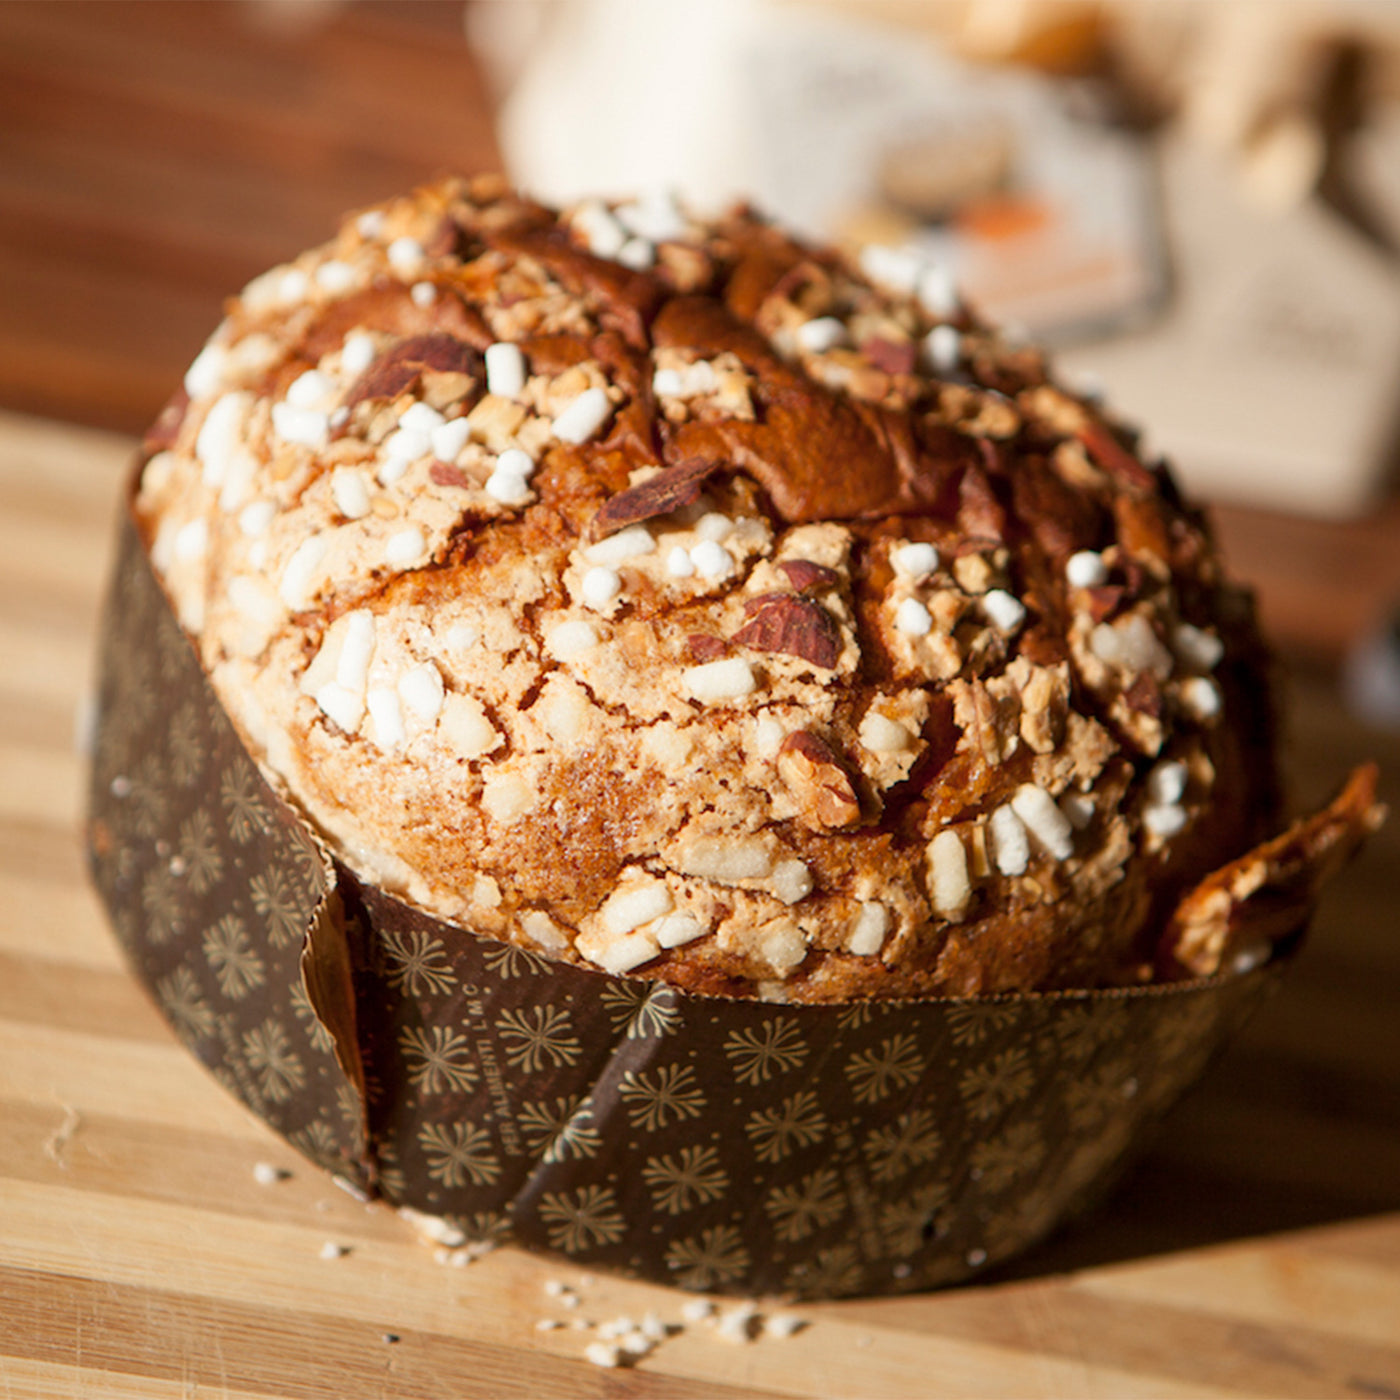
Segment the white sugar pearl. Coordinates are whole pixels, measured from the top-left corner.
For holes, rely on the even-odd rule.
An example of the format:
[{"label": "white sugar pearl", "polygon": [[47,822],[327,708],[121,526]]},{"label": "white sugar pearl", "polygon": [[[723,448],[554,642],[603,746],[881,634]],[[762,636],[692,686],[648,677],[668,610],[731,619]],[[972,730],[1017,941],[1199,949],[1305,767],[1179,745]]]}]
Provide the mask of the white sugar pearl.
[{"label": "white sugar pearl", "polygon": [[1188,779],[1188,772],[1185,763],[1178,760],[1160,762],[1149,772],[1146,788],[1150,800],[1156,804],[1172,804],[1180,802],[1185,793]]},{"label": "white sugar pearl", "polygon": [[572,400],[553,422],[554,436],[561,441],[577,445],[589,441],[604,424],[612,411],[611,404],[604,389],[594,386],[584,391]]},{"label": "white sugar pearl", "polygon": [[383,231],[386,223],[386,216],[382,210],[374,209],[360,214],[356,221],[356,230],[363,239],[376,239]]},{"label": "white sugar pearl", "polygon": [[932,630],[933,620],[927,608],[916,599],[906,598],[900,602],[895,614],[895,626],[901,632],[911,636],[925,636]]},{"label": "white sugar pearl", "polygon": [[369,513],[371,506],[368,481],[362,471],[348,467],[337,467],[331,476],[331,494],[337,510],[348,519],[360,519]]},{"label": "white sugar pearl", "polygon": [[681,546],[674,546],[669,551],[666,557],[666,569],[669,576],[676,578],[687,578],[693,576],[696,571],[695,565],[688,550]]},{"label": "white sugar pearl", "polygon": [[696,569],[702,577],[713,580],[722,579],[728,576],[734,569],[734,559],[727,549],[713,540],[703,540],[691,549],[690,555]]},{"label": "white sugar pearl", "polygon": [[735,525],[730,518],[719,512],[708,512],[696,523],[696,533],[700,540],[707,541],[721,542],[732,534]]},{"label": "white sugar pearl", "polygon": [[411,285],[410,296],[414,303],[422,308],[432,305],[437,299],[437,288],[432,282],[421,281]]},{"label": "white sugar pearl", "polygon": [[921,306],[928,315],[939,318],[946,318],[954,315],[959,310],[959,299],[955,281],[949,269],[940,264],[930,264],[923,269],[918,282],[917,293]]},{"label": "white sugar pearl", "polygon": [[604,608],[616,598],[621,591],[622,585],[620,576],[613,570],[604,566],[593,566],[583,576],[580,587],[581,594],[585,604],[596,609]]},{"label": "white sugar pearl", "polygon": [[937,834],[929,844],[928,853],[931,877],[931,892],[935,906],[941,913],[952,913],[962,907],[971,892],[971,887],[965,848],[957,832],[945,829]]},{"label": "white sugar pearl", "polygon": [[891,562],[896,572],[917,581],[927,577],[938,569],[940,561],[938,550],[930,543],[911,543],[896,547],[891,554]]},{"label": "white sugar pearl", "polygon": [[430,433],[431,450],[435,458],[448,463],[454,462],[471,437],[471,427],[464,417],[444,422]]},{"label": "white sugar pearl", "polygon": [[376,477],[380,484],[387,487],[398,481],[406,474],[409,463],[405,458],[390,457],[381,464],[376,473]]},{"label": "white sugar pearl", "polygon": [[526,377],[526,368],[523,354],[518,346],[510,342],[496,342],[487,347],[484,358],[486,370],[488,391],[492,394],[512,399],[523,391]]},{"label": "white sugar pearl", "polygon": [[1218,684],[1209,677],[1189,677],[1181,683],[1180,697],[1183,705],[1191,716],[1197,720],[1203,722],[1213,719],[1220,714],[1223,704],[1222,695]]},{"label": "white sugar pearl", "polygon": [[684,392],[684,382],[679,371],[669,368],[661,368],[654,373],[652,385],[654,394],[658,397],[681,397]]},{"label": "white sugar pearl", "polygon": [[284,305],[291,305],[304,299],[309,287],[309,280],[305,272],[297,268],[290,268],[281,275],[277,283],[277,298]]},{"label": "white sugar pearl", "polygon": [[955,327],[944,323],[934,327],[925,338],[924,345],[929,363],[936,373],[949,374],[957,369],[962,355],[962,337]]},{"label": "white sugar pearl", "polygon": [[1224,645],[1218,636],[1190,624],[1182,623],[1174,630],[1172,638],[1173,647],[1180,659],[1192,669],[1204,672],[1212,671],[1223,657]]},{"label": "white sugar pearl", "polygon": [[275,432],[283,441],[312,448],[320,448],[326,445],[329,428],[327,415],[322,412],[285,403],[277,403],[272,406],[272,424]]},{"label": "white sugar pearl", "polygon": [[434,429],[443,426],[445,419],[441,413],[425,402],[417,401],[410,405],[399,418],[399,429],[430,435]]},{"label": "white sugar pearl", "polygon": [[429,434],[409,427],[400,427],[388,436],[383,445],[383,450],[387,457],[408,463],[428,454],[431,449],[431,440]]},{"label": "white sugar pearl", "polygon": [[1187,823],[1187,814],[1181,806],[1176,804],[1151,804],[1143,809],[1143,824],[1150,834],[1164,840],[1169,839],[1182,831]]},{"label": "white sugar pearl", "polygon": [[628,268],[639,271],[648,269],[655,264],[655,251],[651,242],[642,237],[633,237],[626,242],[617,254],[617,261]]},{"label": "white sugar pearl", "polygon": [[208,525],[206,519],[198,518],[187,523],[177,531],[174,541],[174,552],[177,560],[189,562],[202,558],[206,552],[208,544]]},{"label": "white sugar pearl", "polygon": [[402,745],[406,737],[398,695],[393,689],[385,686],[371,688],[366,697],[366,705],[374,727],[375,744],[382,750],[392,750]]},{"label": "white sugar pearl", "polygon": [[1000,631],[1008,634],[1017,630],[1025,620],[1026,610],[1023,604],[1006,590],[994,589],[985,594],[981,600],[983,610],[991,623]]},{"label": "white sugar pearl", "polygon": [[618,255],[627,241],[627,232],[607,208],[594,200],[580,206],[573,213],[571,221],[583,236],[589,251],[598,257],[611,259]]},{"label": "white sugar pearl", "polygon": [[805,322],[797,328],[796,337],[800,347],[810,353],[819,354],[841,345],[847,340],[847,327],[838,317],[817,317]]},{"label": "white sugar pearl", "polygon": [[535,463],[528,453],[519,448],[512,447],[506,449],[498,455],[496,466],[498,470],[516,475],[528,480],[535,470]]},{"label": "white sugar pearl", "polygon": [[1083,550],[1072,554],[1066,564],[1066,578],[1070,585],[1077,588],[1090,588],[1102,586],[1108,577],[1108,570],[1101,555],[1097,551]]},{"label": "white sugar pearl", "polygon": [[407,275],[416,271],[425,259],[425,253],[420,243],[410,237],[404,236],[392,241],[386,251],[387,259],[393,270],[401,275]]},{"label": "white sugar pearl", "polygon": [[444,704],[445,689],[441,674],[431,661],[425,661],[410,668],[401,675],[397,684],[398,695],[406,708],[426,725],[435,723]]},{"label": "white sugar pearl", "polygon": [[1029,862],[1029,845],[1025,826],[1013,808],[1008,805],[996,809],[991,813],[990,826],[997,868],[1004,875],[1012,877],[1024,874]]},{"label": "white sugar pearl", "polygon": [[187,370],[184,379],[184,386],[190,398],[195,399],[215,394],[222,385],[224,371],[228,363],[228,354],[222,345],[208,344],[198,354]]},{"label": "white sugar pearl", "polygon": [[238,521],[241,532],[248,537],[255,537],[264,533],[276,517],[277,509],[275,503],[269,500],[257,500],[245,506],[239,513]]},{"label": "white sugar pearl", "polygon": [[748,662],[741,658],[728,658],[682,670],[682,680],[689,695],[703,703],[711,703],[740,698],[753,692],[757,686],[757,681]]},{"label": "white sugar pearl", "polygon": [[587,547],[583,553],[588,562],[611,567],[628,559],[651,553],[655,547],[655,540],[645,525],[638,524],[620,531]]},{"label": "white sugar pearl", "polygon": [[329,260],[317,268],[314,274],[315,283],[323,290],[333,295],[339,295],[349,290],[356,282],[356,272],[352,265],[340,260]]},{"label": "white sugar pearl", "polygon": [[915,291],[926,265],[923,259],[913,250],[883,245],[867,245],[860,252],[860,268],[870,280],[900,294],[907,295]]},{"label": "white sugar pearl", "polygon": [[1066,860],[1072,853],[1072,841],[1073,829],[1068,819],[1045,790],[1033,784],[1024,784],[1018,790],[1011,803],[1013,810],[1036,840],[1057,860]]},{"label": "white sugar pearl", "polygon": [[377,354],[376,344],[372,336],[362,331],[355,331],[346,336],[341,353],[341,368],[348,375],[357,376],[364,372],[373,362]]},{"label": "white sugar pearl", "polygon": [[321,406],[324,400],[334,393],[336,387],[334,381],[327,375],[318,370],[312,369],[303,373],[288,386],[285,397],[287,403],[299,408],[315,408]]},{"label": "white sugar pearl", "polygon": [[520,506],[525,504],[531,499],[532,493],[527,481],[517,473],[501,469],[499,465],[486,480],[485,492],[501,504],[509,506]]},{"label": "white sugar pearl", "polygon": [[384,562],[392,568],[407,568],[421,561],[426,552],[426,544],[421,530],[416,527],[409,527],[390,536],[385,543],[384,552]]}]

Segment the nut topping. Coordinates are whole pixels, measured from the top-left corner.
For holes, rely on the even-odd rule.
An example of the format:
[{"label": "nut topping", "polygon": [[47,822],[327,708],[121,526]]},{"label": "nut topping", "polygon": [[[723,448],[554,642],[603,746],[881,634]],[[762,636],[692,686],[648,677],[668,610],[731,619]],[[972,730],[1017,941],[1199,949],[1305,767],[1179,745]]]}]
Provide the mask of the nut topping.
[{"label": "nut topping", "polygon": [[815,829],[835,829],[848,826],[860,817],[860,806],[851,779],[830,746],[809,731],[798,731],[786,737],[780,748],[777,763],[779,775],[801,802],[800,817],[806,825]]}]

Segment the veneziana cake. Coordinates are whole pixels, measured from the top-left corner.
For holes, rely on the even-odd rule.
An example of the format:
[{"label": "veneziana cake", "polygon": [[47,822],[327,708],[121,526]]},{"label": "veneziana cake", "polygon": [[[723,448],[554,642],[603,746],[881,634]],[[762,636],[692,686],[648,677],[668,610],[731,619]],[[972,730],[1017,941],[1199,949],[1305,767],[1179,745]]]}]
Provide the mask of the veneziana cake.
[{"label": "veneziana cake", "polygon": [[[553,959],[727,997],[814,1003],[1129,985],[1250,966],[1373,821],[1373,776],[1362,772],[1334,807],[1260,848],[1281,826],[1265,660],[1248,596],[1227,582],[1204,520],[1098,405],[1054,382],[1042,355],[980,323],[936,270],[903,253],[873,248],[857,261],[801,243],[743,209],[705,222],[663,197],[553,211],[485,179],[445,181],[348,220],[331,242],[257,279],[235,300],[150,437],[134,511],[153,563],[219,697],[260,767],[359,879],[437,918]],[[1240,912],[1262,884],[1276,888],[1265,912]]]},{"label": "veneziana cake", "polygon": [[1329,808],[1285,827],[1279,800],[1266,660],[1247,595],[1226,582],[1203,520],[1097,405],[1053,382],[1041,355],[979,323],[936,269],[903,252],[812,249],[743,209],[706,222],[662,196],[553,211],[481,179],[448,180],[349,219],[334,240],[245,287],[152,430],[138,463],[105,616],[88,838],[93,874],[132,965],[190,1051],[270,1126],[353,1189],[398,1206],[448,1250],[507,1242],[693,1289],[819,1297],[905,1291],[953,1282],[1018,1252],[1085,1204],[1281,976],[1325,879],[1379,820],[1373,768],[1358,769]]}]

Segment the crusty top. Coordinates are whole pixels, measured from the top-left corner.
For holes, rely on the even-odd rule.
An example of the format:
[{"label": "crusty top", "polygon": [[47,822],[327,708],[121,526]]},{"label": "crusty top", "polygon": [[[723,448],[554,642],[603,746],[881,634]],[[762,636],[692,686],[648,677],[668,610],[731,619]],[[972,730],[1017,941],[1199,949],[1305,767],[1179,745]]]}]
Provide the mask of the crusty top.
[{"label": "crusty top", "polygon": [[1249,600],[1225,584],[1203,521],[1095,405],[1052,381],[1042,356],[977,323],[936,270],[903,253],[871,248],[859,261],[803,245],[744,210],[704,224],[662,197],[554,212],[482,179],[446,181],[347,220],[334,240],[247,286],[152,431],[135,507],[155,564],[219,695],[261,763],[357,874],[464,928],[559,958],[713,993],[815,1001],[1124,983],[1152,975],[1157,931],[1185,891],[1274,828],[1271,730]]}]

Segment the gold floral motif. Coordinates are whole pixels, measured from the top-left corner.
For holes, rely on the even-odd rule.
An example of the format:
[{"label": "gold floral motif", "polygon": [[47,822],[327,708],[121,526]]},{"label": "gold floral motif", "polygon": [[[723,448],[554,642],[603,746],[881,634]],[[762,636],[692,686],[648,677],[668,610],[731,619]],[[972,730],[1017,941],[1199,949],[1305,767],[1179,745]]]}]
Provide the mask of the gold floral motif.
[{"label": "gold floral motif", "polygon": [[215,1014],[204,998],[199,982],[188,967],[181,965],[156,983],[156,995],[167,1017],[185,1039],[202,1039],[212,1034],[216,1025]]},{"label": "gold floral motif", "polygon": [[998,1194],[1038,1169],[1046,1156],[1046,1146],[1039,1124],[1021,1120],[1010,1125],[1000,1133],[976,1144],[970,1158],[973,1177],[987,1194]]},{"label": "gold floral motif", "polygon": [[523,1103],[517,1118],[517,1124],[531,1151],[544,1162],[557,1162],[573,1158],[588,1158],[594,1156],[601,1146],[601,1136],[591,1124],[592,1114],[591,1100],[578,1095],[555,1098],[552,1106],[545,1100]]},{"label": "gold floral motif", "polygon": [[508,944],[499,944],[491,947],[485,954],[484,961],[485,967],[503,980],[529,975],[542,975],[550,972],[550,966],[544,958],[527,950]]},{"label": "gold floral motif", "polygon": [[219,843],[219,836],[208,812],[203,808],[197,808],[179,827],[179,857],[183,865],[184,876],[193,892],[198,895],[206,893],[219,881],[223,873],[224,862]]},{"label": "gold floral motif", "polygon": [[310,1000],[302,980],[298,978],[291,983],[290,998],[292,1010],[302,1024],[304,1032],[310,1045],[316,1050],[325,1053],[333,1051],[334,1043],[330,1032],[319,1018]]},{"label": "gold floral motif", "polygon": [[171,775],[180,787],[191,787],[198,779],[202,771],[205,759],[200,711],[191,703],[187,701],[177,709],[168,726],[167,740]]},{"label": "gold floral motif", "polygon": [[967,1048],[980,1044],[985,1038],[1002,1036],[1015,1025],[1020,1015],[1019,1007],[999,1002],[988,1001],[958,1003],[949,1008],[948,1019],[954,1043]]},{"label": "gold floral motif", "polygon": [[408,1026],[399,1034],[399,1047],[409,1068],[410,1083],[425,1095],[469,1090],[480,1076],[471,1056],[470,1043],[467,1037],[449,1026]]},{"label": "gold floral motif", "polygon": [[455,987],[455,977],[442,942],[419,930],[400,931],[387,929],[382,932],[383,945],[391,966],[387,976],[390,985],[416,997],[432,994],[443,995]]},{"label": "gold floral motif", "polygon": [[165,830],[169,815],[166,778],[158,755],[151,751],[137,764],[135,772],[130,775],[131,788],[121,808],[133,834],[144,839],[154,839]]},{"label": "gold floral motif", "polygon": [[227,914],[214,926],[206,930],[203,936],[203,948],[206,958],[214,970],[221,992],[231,1000],[241,1000],[253,988],[262,985],[265,980],[265,962],[253,948],[242,919],[237,914]]},{"label": "gold floral motif", "polygon": [[1128,1013],[1123,1006],[1100,999],[1062,1007],[1054,1020],[1053,1033],[1060,1056],[1075,1062],[1084,1062],[1093,1057],[1103,1046],[1122,1038],[1129,1020]]},{"label": "gold floral motif", "polygon": [[764,1209],[773,1223],[775,1237],[782,1242],[794,1243],[831,1224],[846,1211],[847,1201],[836,1172],[830,1168],[822,1168],[805,1176],[799,1184],[772,1189],[764,1203]]},{"label": "gold floral motif", "polygon": [[1138,1092],[1138,1083],[1131,1073],[1131,1066],[1127,1061],[1119,1060],[1102,1065],[1069,1081],[1065,1090],[1065,1101],[1071,1124],[1077,1132],[1091,1131],[1110,1118],[1121,1114]]},{"label": "gold floral motif", "polygon": [[873,1010],[870,1001],[855,1001],[843,1009],[838,1016],[838,1028],[845,1031],[857,1030],[868,1024],[873,1018]]},{"label": "gold floral motif", "polygon": [[622,1239],[625,1226],[612,1189],[594,1184],[572,1191],[545,1194],[541,1199],[539,1214],[546,1225],[550,1247],[573,1254],[586,1250],[595,1244],[602,1245],[615,1243]]},{"label": "gold floral motif", "polygon": [[625,1029],[627,1039],[659,1038],[671,1033],[680,1022],[681,1017],[674,990],[664,984],[626,980],[606,985],[601,996],[601,1001],[608,1013],[611,1027],[615,1034]]},{"label": "gold floral motif", "polygon": [[941,1149],[942,1139],[934,1123],[933,1115],[928,1109],[919,1108],[899,1115],[892,1123],[876,1129],[867,1136],[863,1148],[874,1180],[883,1183],[896,1181],[914,1167],[932,1160]]},{"label": "gold floral motif", "polygon": [[681,1149],[677,1157],[668,1155],[648,1158],[642,1175],[650,1190],[655,1209],[669,1215],[677,1215],[696,1207],[722,1198],[729,1185],[728,1174],[719,1163],[717,1150],[709,1146],[689,1146]]},{"label": "gold floral motif", "polygon": [[915,1036],[905,1033],[900,1033],[884,1040],[879,1051],[869,1050],[852,1055],[844,1071],[851,1084],[856,1102],[867,1104],[877,1102],[896,1090],[912,1085],[924,1071],[925,1058],[919,1053]]},{"label": "gold floral motif", "polygon": [[757,1160],[775,1164],[796,1149],[812,1145],[825,1137],[828,1125],[814,1092],[802,1090],[786,1098],[776,1107],[751,1113],[744,1129],[753,1144]]},{"label": "gold floral motif", "polygon": [[255,837],[271,829],[271,816],[261,797],[256,776],[250,764],[240,756],[225,768],[220,778],[220,799],[223,806],[230,836],[237,845],[245,845]]},{"label": "gold floral motif", "polygon": [[838,1295],[851,1292],[859,1286],[862,1278],[862,1271],[853,1245],[843,1244],[820,1250],[813,1259],[796,1265],[787,1275],[786,1286],[793,1292],[815,1296]]},{"label": "gold floral motif", "polygon": [[879,1222],[881,1235],[887,1252],[898,1259],[918,1252],[946,1231],[946,1217],[949,1200],[949,1188],[947,1182],[941,1179],[924,1182],[881,1207]]},{"label": "gold floral motif", "polygon": [[960,1079],[959,1090],[970,1116],[978,1121],[985,1122],[995,1118],[1008,1107],[1026,1096],[1034,1084],[1034,1077],[1024,1049],[1015,1047],[997,1054],[991,1061],[972,1065]]},{"label": "gold floral motif", "polygon": [[663,1065],[653,1075],[629,1071],[624,1074],[618,1091],[620,1096],[633,1106],[628,1109],[629,1119],[633,1126],[649,1131],[655,1131],[672,1123],[699,1116],[706,1103],[705,1096],[696,1083],[693,1069],[689,1066]]},{"label": "gold floral motif", "polygon": [[250,892],[254,908],[261,918],[267,931],[268,943],[275,948],[285,948],[301,941],[304,935],[308,917],[299,904],[295,893],[283,872],[274,867],[254,875],[250,882]]},{"label": "gold floral motif", "polygon": [[507,1010],[496,1020],[496,1029],[507,1046],[506,1056],[508,1064],[527,1073],[533,1073],[547,1064],[555,1067],[574,1064],[581,1053],[581,1045],[572,1033],[570,1020],[566,1012],[552,1005],[531,1007],[527,1010]]},{"label": "gold floral motif", "polygon": [[159,862],[147,872],[142,882],[141,897],[146,916],[145,931],[147,939],[155,946],[164,946],[175,933],[180,922],[181,912],[178,883],[170,872],[168,862]]},{"label": "gold floral motif", "polygon": [[401,1164],[395,1147],[392,1142],[385,1140],[375,1144],[375,1155],[379,1188],[386,1198],[398,1202],[403,1200],[407,1193],[407,1181],[405,1172]]},{"label": "gold floral motif", "polygon": [[329,1123],[318,1117],[304,1127],[289,1135],[289,1141],[307,1156],[324,1163],[335,1163],[339,1156],[339,1142],[334,1129]]},{"label": "gold floral motif", "polygon": [[667,1268],[674,1272],[678,1284],[684,1288],[700,1290],[739,1280],[750,1267],[750,1256],[738,1229],[730,1224],[706,1228],[699,1235],[673,1242],[666,1251],[665,1260]]},{"label": "gold floral motif", "polygon": [[773,1073],[784,1073],[800,1065],[808,1054],[808,1047],[797,1024],[791,1020],[773,1019],[763,1021],[761,1029],[747,1028],[730,1032],[723,1045],[738,1083],[753,1085],[766,1082]]},{"label": "gold floral motif", "polygon": [[243,1035],[244,1060],[253,1072],[263,1096],[273,1103],[283,1103],[305,1085],[305,1073],[299,1057],[293,1050],[284,1028],[274,1018],[270,1017]]},{"label": "gold floral motif", "polygon": [[357,1132],[363,1131],[365,1124],[365,1114],[364,1105],[360,1095],[352,1085],[344,1081],[336,1087],[336,1109],[344,1125]]},{"label": "gold floral motif", "polygon": [[417,1139],[426,1161],[429,1176],[449,1187],[463,1186],[469,1181],[474,1185],[489,1185],[498,1178],[500,1171],[499,1161],[491,1148],[490,1134],[467,1120],[447,1123],[430,1122],[420,1128]]}]

